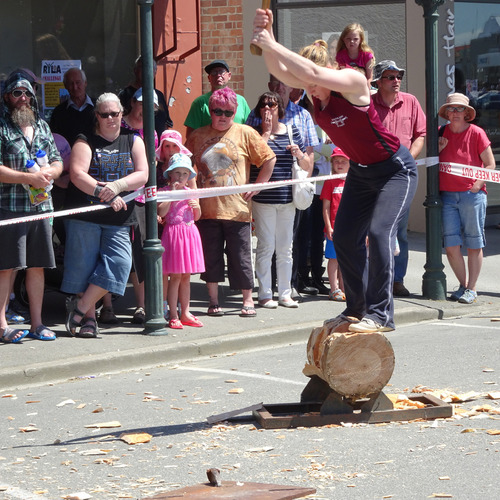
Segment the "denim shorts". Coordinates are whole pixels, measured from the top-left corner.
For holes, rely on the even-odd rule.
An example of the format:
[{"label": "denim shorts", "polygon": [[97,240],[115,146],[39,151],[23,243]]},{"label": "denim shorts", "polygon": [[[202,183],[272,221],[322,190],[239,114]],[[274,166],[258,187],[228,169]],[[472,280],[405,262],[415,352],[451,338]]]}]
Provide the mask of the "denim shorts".
[{"label": "denim shorts", "polygon": [[326,238],[325,253],[325,258],[330,259],[337,259],[337,255],[335,249],[333,241]]},{"label": "denim shorts", "polygon": [[75,294],[85,292],[89,284],[93,284],[115,294],[124,295],[132,263],[131,251],[130,228],[126,226],[100,225],[90,222],[77,220],[65,220],[65,226],[67,235],[65,248],[64,269],[64,275],[61,288],[63,292]]},{"label": "denim shorts", "polygon": [[441,191],[442,209],[443,235],[443,241],[444,247],[460,246],[464,245],[467,249],[479,249],[484,247],[486,243],[484,229],[487,201],[487,196],[485,192],[472,193],[472,191],[456,192]]}]

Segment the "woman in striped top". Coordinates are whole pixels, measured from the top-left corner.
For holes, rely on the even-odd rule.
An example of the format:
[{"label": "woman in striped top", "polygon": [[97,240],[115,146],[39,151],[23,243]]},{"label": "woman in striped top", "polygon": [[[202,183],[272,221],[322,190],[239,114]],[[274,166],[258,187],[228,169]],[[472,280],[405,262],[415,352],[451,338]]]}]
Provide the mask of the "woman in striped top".
[{"label": "woman in striped top", "polygon": [[[295,207],[293,203],[291,186],[284,186],[262,191],[252,198],[252,212],[255,223],[255,232],[257,237],[256,262],[256,274],[259,284],[259,305],[266,308],[275,308],[279,306],[298,308],[298,303],[291,298],[292,251],[293,225],[295,214]],[[266,92],[259,99],[254,114],[262,118],[262,123],[258,130],[276,155],[276,162],[270,181],[278,181],[292,179],[293,158],[297,158],[300,167],[307,171],[309,163],[299,130],[292,124],[293,143],[290,142],[287,126],[279,121],[284,115],[283,101],[278,93]],[[273,253],[276,253],[276,263],[278,294],[278,304],[273,298],[271,265]],[[257,167],[251,170],[251,182],[255,182],[258,172]]]}]

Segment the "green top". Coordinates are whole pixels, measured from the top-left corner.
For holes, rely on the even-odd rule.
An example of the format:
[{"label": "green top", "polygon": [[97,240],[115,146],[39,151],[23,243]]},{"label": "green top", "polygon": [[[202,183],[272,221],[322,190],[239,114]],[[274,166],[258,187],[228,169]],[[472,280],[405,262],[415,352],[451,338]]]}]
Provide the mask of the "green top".
[{"label": "green top", "polygon": [[[209,92],[198,97],[193,101],[188,114],[185,120],[184,125],[193,129],[199,128],[203,126],[211,124],[211,120],[208,103],[212,92]],[[236,93],[238,105],[234,119],[234,123],[245,124],[247,118],[251,110],[250,109],[244,97]]]}]

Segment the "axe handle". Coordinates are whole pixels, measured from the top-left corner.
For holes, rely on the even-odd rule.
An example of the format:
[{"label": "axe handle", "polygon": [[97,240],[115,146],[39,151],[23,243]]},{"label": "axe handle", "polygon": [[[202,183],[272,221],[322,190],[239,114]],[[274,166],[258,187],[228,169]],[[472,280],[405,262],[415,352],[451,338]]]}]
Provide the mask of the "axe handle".
[{"label": "axe handle", "polygon": [[[261,48],[254,44],[250,44],[250,50],[253,55],[256,55],[261,56],[262,52]],[[269,9],[271,0],[262,0],[262,9],[265,10]]]}]

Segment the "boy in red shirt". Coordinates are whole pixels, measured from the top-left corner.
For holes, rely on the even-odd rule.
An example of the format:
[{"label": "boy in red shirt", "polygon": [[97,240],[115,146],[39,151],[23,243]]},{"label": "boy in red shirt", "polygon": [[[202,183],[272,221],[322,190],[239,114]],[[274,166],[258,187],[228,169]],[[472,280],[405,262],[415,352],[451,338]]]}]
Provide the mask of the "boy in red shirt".
[{"label": "boy in red shirt", "polygon": [[[335,301],[345,301],[345,296],[342,278],[339,268],[333,241],[334,224],[345,182],[345,178],[339,178],[325,181],[320,198],[323,203],[323,217],[325,225],[326,244],[325,251],[325,256],[328,260],[327,271],[331,290],[329,294],[329,299]],[[350,165],[348,156],[337,146],[333,151],[331,156],[332,174],[346,174]]]}]

